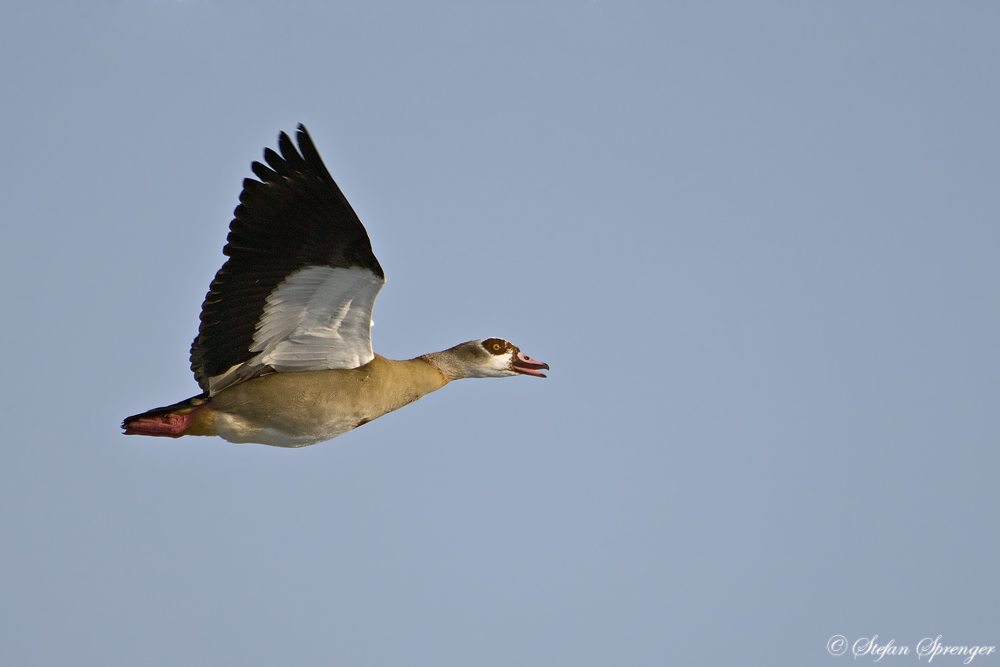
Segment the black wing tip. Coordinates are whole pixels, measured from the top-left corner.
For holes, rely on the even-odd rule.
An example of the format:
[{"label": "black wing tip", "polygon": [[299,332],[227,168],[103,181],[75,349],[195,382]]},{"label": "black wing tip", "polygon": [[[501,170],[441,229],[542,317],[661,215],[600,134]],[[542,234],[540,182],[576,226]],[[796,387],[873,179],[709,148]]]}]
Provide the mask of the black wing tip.
[{"label": "black wing tip", "polygon": [[298,148],[304,161],[332,180],[328,170],[304,125],[300,123],[298,126],[296,138],[298,143]]},{"label": "black wing tip", "polygon": [[279,132],[277,143],[277,151],[266,146],[263,152],[263,159],[267,166],[257,162],[252,163],[253,172],[265,183],[272,179],[263,177],[258,171],[258,166],[267,172],[280,174],[283,170],[298,171],[302,169],[303,165],[307,165],[327,178],[332,179],[304,124],[298,122],[295,135],[296,142],[293,142],[289,134],[283,131]]},{"label": "black wing tip", "polygon": [[[297,136],[299,147],[297,148],[287,133],[283,131],[279,132],[276,150],[266,146],[262,152],[263,161],[252,161],[251,170],[261,183],[267,184],[275,182],[282,175],[287,176],[293,173],[300,172],[309,167],[315,168],[319,166],[321,175],[328,172],[311,141],[303,125],[298,124],[299,132]],[[244,179],[245,188],[249,179]],[[310,158],[315,155],[315,160]]]},{"label": "black wing tip", "polygon": [[296,136],[297,142],[301,150],[307,145],[314,148],[314,145],[310,135],[304,124],[298,123],[296,130]]},{"label": "black wing tip", "polygon": [[[284,131],[279,132],[277,143],[278,143],[279,149],[283,149],[286,144],[294,148],[297,143],[298,149],[297,154],[300,153],[304,155],[303,147],[306,146],[314,147],[310,134],[303,123],[298,123],[296,126],[295,137],[296,141],[292,142],[291,137]],[[284,150],[280,151],[284,154]]]}]

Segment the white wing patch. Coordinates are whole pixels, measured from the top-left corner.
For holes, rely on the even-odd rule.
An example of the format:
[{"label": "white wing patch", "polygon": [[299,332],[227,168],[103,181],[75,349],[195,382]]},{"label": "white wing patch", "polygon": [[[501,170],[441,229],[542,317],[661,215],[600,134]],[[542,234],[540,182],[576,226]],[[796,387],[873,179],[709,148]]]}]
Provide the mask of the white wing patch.
[{"label": "white wing patch", "polygon": [[308,267],[290,275],[267,299],[263,315],[254,338],[253,352],[262,352],[261,361],[279,372],[287,372],[359,367],[374,359],[370,338],[371,315],[375,299],[383,283],[370,270],[358,267],[346,268]]},{"label": "white wing patch", "polygon": [[261,374],[262,367],[267,366],[278,372],[290,372],[355,368],[370,362],[374,357],[371,344],[371,315],[375,299],[384,281],[367,269],[359,267],[343,268],[311,266],[290,274],[267,299],[250,351],[260,353],[248,361],[210,379],[210,386],[212,395],[235,383]]}]

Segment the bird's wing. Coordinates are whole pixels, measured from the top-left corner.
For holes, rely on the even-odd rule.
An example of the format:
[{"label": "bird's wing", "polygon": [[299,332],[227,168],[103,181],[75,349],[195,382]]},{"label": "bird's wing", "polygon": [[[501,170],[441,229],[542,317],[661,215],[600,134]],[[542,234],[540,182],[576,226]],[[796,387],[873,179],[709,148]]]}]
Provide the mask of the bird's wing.
[{"label": "bird's wing", "polygon": [[279,134],[279,154],[268,148],[263,152],[267,166],[255,161],[251,167],[259,180],[246,179],[223,252],[229,258],[215,276],[203,305],[199,332],[191,347],[191,367],[201,387],[213,395],[229,386],[267,373],[352,368],[364,365],[374,358],[370,340],[371,314],[374,301],[385,280],[364,227],[324,165],[304,126],[298,125],[298,151],[286,133]]}]

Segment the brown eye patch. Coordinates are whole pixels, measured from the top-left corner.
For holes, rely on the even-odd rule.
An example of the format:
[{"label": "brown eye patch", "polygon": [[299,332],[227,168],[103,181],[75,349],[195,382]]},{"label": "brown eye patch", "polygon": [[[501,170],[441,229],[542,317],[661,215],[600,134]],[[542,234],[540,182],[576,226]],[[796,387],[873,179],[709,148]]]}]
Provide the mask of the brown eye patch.
[{"label": "brown eye patch", "polygon": [[508,342],[501,339],[493,338],[483,341],[482,345],[487,351],[494,355],[501,355],[507,351],[509,344]]}]

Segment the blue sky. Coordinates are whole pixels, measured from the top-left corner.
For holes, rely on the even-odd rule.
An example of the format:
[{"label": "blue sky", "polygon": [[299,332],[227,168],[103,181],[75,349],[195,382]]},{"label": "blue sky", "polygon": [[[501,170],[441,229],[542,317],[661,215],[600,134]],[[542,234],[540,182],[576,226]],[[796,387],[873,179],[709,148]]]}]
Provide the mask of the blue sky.
[{"label": "blue sky", "polygon": [[[0,662],[15,665],[476,665],[847,664],[825,650],[834,634],[915,647],[926,636],[959,645],[999,644],[997,603],[1000,356],[997,348],[1000,142],[1000,9],[990,3],[623,3],[617,2],[284,4],[191,1],[9,6],[0,22],[0,114],[6,131],[0,170],[0,271],[7,287],[0,417]],[[549,379],[464,380],[331,442],[292,451],[204,438],[124,438],[117,429],[122,417],[196,394],[186,355],[249,163],[302,121],[367,229],[388,281],[375,306],[373,345],[384,357],[407,358],[476,338],[503,336],[552,367]]]}]

